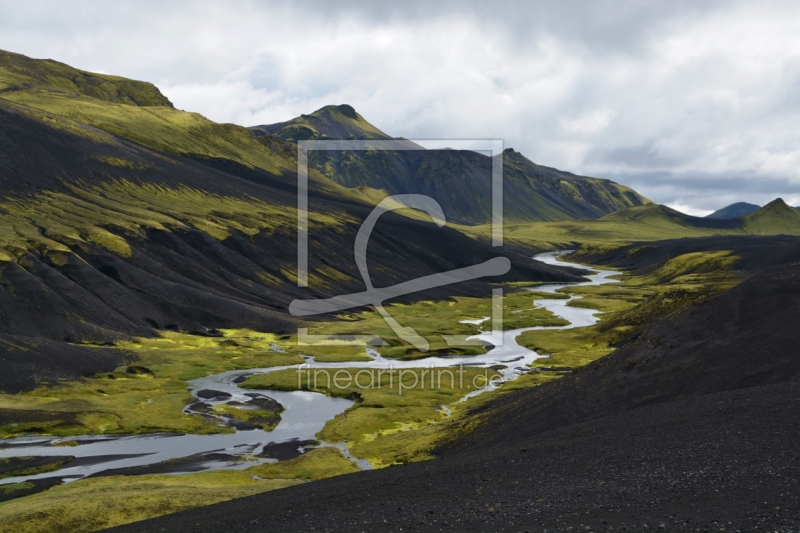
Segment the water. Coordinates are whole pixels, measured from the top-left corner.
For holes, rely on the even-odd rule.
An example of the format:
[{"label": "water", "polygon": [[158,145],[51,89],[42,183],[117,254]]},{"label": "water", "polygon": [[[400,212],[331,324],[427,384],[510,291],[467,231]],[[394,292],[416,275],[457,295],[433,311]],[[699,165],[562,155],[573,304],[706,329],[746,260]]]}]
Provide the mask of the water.
[{"label": "water", "polygon": [[[61,439],[48,437],[19,437],[0,441],[0,457],[27,456],[75,456],[74,464],[51,473],[0,480],[0,484],[57,476],[69,481],[111,469],[151,465],[170,459],[201,456],[200,461],[185,470],[212,469],[242,469],[270,459],[254,459],[269,444],[298,440],[298,449],[305,450],[301,441],[313,440],[327,422],[353,405],[352,401],[307,391],[284,392],[242,389],[234,381],[243,376],[298,367],[292,366],[230,371],[188,382],[193,394],[205,388],[230,394],[230,398],[202,401],[210,405],[232,401],[244,402],[252,399],[248,394],[267,396],[280,403],[285,409],[276,428],[269,432],[259,429],[212,435],[185,435],[163,434],[128,436],[99,436],[69,437],[81,445],[74,447],[54,447],[51,442]],[[528,365],[542,356],[518,344],[516,338],[525,331],[541,329],[562,329],[592,325],[598,321],[596,310],[567,306],[569,302],[581,297],[573,296],[569,299],[539,299],[536,304],[571,322],[568,326],[527,328],[505,331],[485,331],[471,338],[496,345],[488,353],[476,356],[433,357],[412,361],[400,361],[381,357],[375,349],[367,349],[373,361],[342,363],[320,363],[306,356],[303,368],[320,369],[355,368],[394,369],[456,367],[460,365],[483,368],[499,365],[506,366],[500,372],[504,381],[509,381],[528,371]],[[571,285],[596,285],[617,282],[608,278],[616,272],[596,269],[593,274],[586,276],[590,281]],[[556,260],[561,253],[539,254],[535,259],[548,264],[586,268],[581,266]],[[202,455],[223,454],[234,456],[248,456],[249,461],[241,462],[220,459],[219,455],[203,460]],[[535,287],[536,292],[553,293],[564,285],[553,284]],[[470,393],[458,401],[463,401],[494,388],[490,386]],[[462,321],[478,325],[485,323],[489,316]],[[370,468],[366,461],[347,455],[362,468]],[[442,416],[449,416],[450,410],[447,406],[439,406]],[[346,445],[324,443],[320,446],[334,446],[346,452]]]}]

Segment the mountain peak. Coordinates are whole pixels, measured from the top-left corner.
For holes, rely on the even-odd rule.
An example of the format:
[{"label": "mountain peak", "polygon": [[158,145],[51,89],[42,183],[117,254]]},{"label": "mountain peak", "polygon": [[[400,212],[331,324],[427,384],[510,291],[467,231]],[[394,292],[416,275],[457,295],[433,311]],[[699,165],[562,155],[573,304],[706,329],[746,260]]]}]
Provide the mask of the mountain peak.
[{"label": "mountain peak", "polygon": [[782,198],[777,198],[763,207],[762,209],[778,210],[789,209],[794,209],[787,204]]},{"label": "mountain peak", "polygon": [[770,233],[775,234],[781,233],[786,234],[797,234],[800,223],[800,213],[797,209],[786,204],[782,198],[778,198],[760,209],[746,216],[742,217],[742,223],[751,233],[760,234],[766,234]]},{"label": "mountain peak", "polygon": [[303,114],[296,118],[285,122],[267,125],[253,126],[248,129],[256,136],[271,135],[290,142],[295,142],[299,140],[318,139],[373,140],[387,140],[392,138],[364,119],[351,105],[345,104],[338,105],[328,105],[321,108],[308,115]]},{"label": "mountain peak", "polygon": [[353,107],[347,104],[341,104],[339,105],[328,105],[312,113],[312,116],[319,116],[328,113],[337,113],[351,119],[357,120],[360,118],[363,120]]}]

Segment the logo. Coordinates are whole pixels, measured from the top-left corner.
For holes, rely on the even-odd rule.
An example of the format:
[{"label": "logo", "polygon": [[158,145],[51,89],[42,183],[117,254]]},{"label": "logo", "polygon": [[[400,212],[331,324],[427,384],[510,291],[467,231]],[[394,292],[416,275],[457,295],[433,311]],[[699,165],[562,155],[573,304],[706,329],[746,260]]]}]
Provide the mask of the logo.
[{"label": "logo", "polygon": [[[479,264],[422,277],[384,288],[374,288],[367,266],[367,248],[371,234],[381,215],[392,210],[408,208],[424,211],[440,228],[446,224],[445,215],[439,203],[429,196],[417,194],[401,194],[386,197],[375,207],[359,228],[354,245],[354,259],[366,287],[365,291],[337,296],[325,299],[293,300],[288,311],[298,317],[328,314],[369,305],[374,306],[398,337],[424,352],[429,349],[429,343],[412,328],[400,325],[384,306],[385,302],[404,295],[489,276],[503,275],[511,269],[510,261],[504,257],[496,257]],[[425,150],[436,144],[443,148],[477,150],[491,153],[492,163],[492,246],[502,246],[502,141],[416,141],[394,140],[374,141],[320,140],[302,141],[298,141],[298,217],[297,221],[298,239],[298,287],[308,287],[308,150],[362,151],[367,150]],[[299,328],[298,343],[319,345],[332,344],[368,345],[382,344],[382,340],[372,335],[339,336],[309,335],[307,328]],[[492,329],[495,334],[491,344],[502,345],[502,289],[492,289],[493,305]],[[474,345],[475,341],[466,336],[442,335],[449,346]]]}]

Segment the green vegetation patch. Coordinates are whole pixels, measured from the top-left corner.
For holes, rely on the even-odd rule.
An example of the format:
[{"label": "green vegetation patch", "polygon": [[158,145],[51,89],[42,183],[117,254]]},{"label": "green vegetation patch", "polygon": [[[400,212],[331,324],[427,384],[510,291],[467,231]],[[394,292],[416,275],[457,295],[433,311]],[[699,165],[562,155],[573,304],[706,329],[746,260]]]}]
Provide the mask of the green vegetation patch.
[{"label": "green vegetation patch", "polygon": [[[293,354],[269,351],[277,336],[241,329],[224,331],[225,337],[209,337],[166,332],[157,338],[143,338],[118,343],[115,347],[134,352],[138,358],[137,363],[96,377],[39,388],[32,391],[14,395],[0,394],[0,409],[4,425],[0,429],[0,436],[5,437],[27,433],[47,434],[64,436],[103,433],[116,434],[132,434],[168,431],[205,434],[234,431],[218,421],[183,413],[183,408],[193,399],[187,388],[187,381],[230,370],[288,365],[302,363],[302,358]],[[267,429],[278,423],[273,413],[262,422]],[[250,416],[246,411],[236,409],[237,418]]]},{"label": "green vegetation patch", "polygon": [[291,479],[314,480],[350,473],[357,472],[361,470],[354,462],[346,458],[340,449],[330,447],[313,448],[300,456],[290,460],[273,463],[267,463],[249,468],[245,471],[262,479]]},{"label": "green vegetation patch", "polygon": [[716,251],[714,252],[698,252],[684,254],[669,260],[662,266],[644,278],[643,282],[658,283],[687,281],[691,283],[692,279],[690,276],[723,272],[733,270],[740,257],[734,255],[734,251]]},{"label": "green vegetation patch", "polygon": [[729,251],[689,253],[673,258],[647,273],[625,273],[621,275],[621,283],[596,286],[578,286],[559,289],[561,293],[582,296],[570,302],[571,306],[602,310],[599,323],[594,326],[561,330],[542,330],[525,332],[517,339],[520,344],[548,357],[536,361],[532,367],[542,371],[558,371],[575,370],[613,351],[613,345],[630,336],[638,327],[680,313],[695,303],[732,287],[740,280],[733,270],[740,259]]},{"label": "green vegetation patch", "polygon": [[[406,449],[407,439],[397,438],[397,434],[439,423],[447,418],[441,406],[455,404],[468,393],[485,387],[488,381],[499,376],[495,370],[464,367],[460,368],[423,368],[392,370],[356,368],[341,369],[289,369],[251,376],[241,385],[245,388],[279,390],[311,390],[334,396],[358,399],[357,403],[344,413],[331,420],[319,434],[320,438],[331,443],[345,442],[354,456],[368,459],[375,467],[428,457],[431,447],[417,446],[412,450]],[[443,438],[437,430],[431,430],[424,433],[434,440]],[[389,444],[396,440],[401,444]]]},{"label": "green vegetation patch", "polygon": [[293,354],[313,356],[317,362],[330,362],[369,361],[373,359],[366,352],[365,348],[361,346],[343,345],[317,345],[297,344],[295,341],[286,351]]},{"label": "green vegetation patch", "polygon": [[249,474],[239,471],[215,471],[182,475],[115,476],[86,479],[58,486],[41,493],[13,500],[0,504],[0,530],[18,533],[64,533],[78,531],[89,532],[228,500],[286,487],[300,482],[292,480],[256,480]]},{"label": "green vegetation patch", "polygon": [[36,486],[32,483],[26,482],[22,482],[20,483],[9,483],[11,484],[0,485],[0,493],[7,495],[11,494],[15,492],[27,490],[34,488]]},{"label": "green vegetation patch", "polygon": [[[315,335],[368,335],[381,337],[388,344],[378,349],[383,356],[403,360],[411,360],[437,355],[479,355],[487,352],[479,341],[474,340],[472,345],[453,347],[449,346],[443,335],[469,336],[478,334],[483,329],[491,328],[491,318],[480,325],[460,323],[464,320],[475,320],[493,316],[493,302],[491,298],[456,297],[446,301],[421,301],[411,305],[395,304],[384,307],[403,326],[412,328],[429,343],[429,350],[423,352],[397,336],[377,311],[369,310],[360,313],[340,316],[338,321],[308,323],[309,333]],[[542,297],[560,297],[516,289],[506,290],[502,300],[504,330],[538,326],[561,326],[570,324],[549,311],[535,306],[534,299]],[[293,352],[309,355],[324,354],[317,346],[304,347],[300,345]],[[334,347],[333,354],[338,355],[335,350],[340,347]],[[329,361],[336,361],[332,356]]]},{"label": "green vegetation patch", "polygon": [[281,419],[280,414],[285,410],[281,404],[270,398],[255,398],[245,403],[234,401],[215,405],[212,410],[214,414],[219,415],[249,423],[266,431],[270,431],[276,427]]},{"label": "green vegetation patch", "polygon": [[[631,242],[648,241],[721,235],[800,235],[800,213],[779,199],[758,211],[740,219],[721,220],[692,217],[661,205],[651,204],[619,210],[596,220],[567,220],[555,222],[507,222],[504,227],[504,238],[509,241],[534,246],[540,249],[562,249],[579,245],[587,245],[607,251]],[[491,225],[486,224],[467,228],[459,228],[465,233],[474,237],[488,238],[491,234]]]},{"label": "green vegetation patch", "polygon": [[0,458],[0,479],[9,477],[26,476],[31,476],[51,472],[57,470],[74,459],[71,457],[30,457],[25,456],[19,457]]},{"label": "green vegetation patch", "polygon": [[[17,256],[24,251],[35,249],[56,264],[65,264],[72,252],[71,247],[92,243],[123,257],[132,257],[131,243],[139,239],[143,231],[153,229],[165,231],[193,227],[219,240],[227,239],[233,230],[251,236],[296,224],[296,214],[293,208],[250,198],[236,198],[218,195],[186,187],[175,188],[154,184],[137,184],[124,180],[115,180],[97,185],[81,183],[65,185],[71,194],[51,191],[43,192],[32,197],[0,199],[0,249],[10,256]],[[325,214],[309,213],[311,227],[339,227],[350,219]],[[340,280],[342,274],[324,273]]]}]

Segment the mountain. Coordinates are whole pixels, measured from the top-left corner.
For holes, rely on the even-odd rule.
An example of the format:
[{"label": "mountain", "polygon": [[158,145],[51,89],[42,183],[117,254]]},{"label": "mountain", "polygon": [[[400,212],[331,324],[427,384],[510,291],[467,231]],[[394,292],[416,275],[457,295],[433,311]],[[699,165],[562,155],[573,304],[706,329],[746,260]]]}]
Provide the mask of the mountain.
[{"label": "mountain", "polygon": [[[256,137],[243,127],[214,123],[197,114],[177,110],[152,84],[81,71],[60,63],[1,52],[0,57],[0,373],[0,390],[17,391],[32,388],[39,382],[90,375],[118,367],[130,355],[111,349],[93,349],[132,336],[155,336],[160,329],[202,334],[219,327],[248,327],[262,331],[289,332],[300,323],[286,312],[293,299],[364,291],[365,285],[351,255],[359,226],[383,193],[368,188],[346,189],[314,171],[310,171],[309,290],[296,287],[297,236],[296,153],[292,145],[273,137]],[[369,266],[375,286],[386,286],[422,276],[471,265],[498,256],[498,251],[449,227],[440,228],[429,221],[388,213],[379,222],[370,241]],[[509,246],[501,252],[511,260],[512,270],[500,280],[579,280],[578,273],[533,262],[530,251]],[[492,286],[488,280],[476,280],[403,298],[443,298],[458,294],[486,295]]]},{"label": "mountain", "polygon": [[172,103],[152,84],[104,74],[92,73],[78,70],[57,61],[32,59],[22,55],[0,50],[0,82],[3,92],[22,92],[27,93],[40,92],[60,93],[66,95],[80,95],[104,101],[142,107],[159,106],[173,108]]},{"label": "mountain", "polygon": [[[311,166],[334,182],[349,188],[364,186],[384,190],[390,194],[416,193],[431,196],[439,202],[449,221],[468,225],[490,223],[492,210],[491,177],[493,161],[491,157],[473,151],[455,150],[386,150],[373,148],[366,151],[311,151],[309,161]],[[609,180],[581,176],[535,164],[513,149],[503,151],[502,157],[504,184],[504,219],[510,221],[552,221],[581,218],[597,218],[621,208],[643,205],[650,201],[630,189]],[[325,107],[284,123],[251,127],[250,131],[260,138],[270,138],[292,142],[308,139],[388,140],[392,138],[368,122],[349,105]]]},{"label": "mountain", "polygon": [[738,202],[718,210],[713,213],[706,216],[706,218],[726,219],[742,217],[760,209],[761,206],[744,202]]},{"label": "mountain", "polygon": [[[737,218],[707,218],[690,216],[663,205],[650,204],[616,211],[597,220],[574,220],[546,223],[541,222],[506,224],[505,235],[507,240],[538,246],[554,245],[563,246],[572,246],[583,243],[612,243],[661,240],[678,238],[720,235],[800,235],[800,212],[778,199],[746,216]],[[489,229],[486,225],[474,229],[477,235],[488,235]]]},{"label": "mountain", "polygon": [[800,212],[796,209],[787,205],[782,199],[778,198],[760,209],[748,215],[741,218],[742,223],[742,227],[747,233],[760,235],[779,234],[798,234],[800,231]]},{"label": "mountain", "polygon": [[270,125],[255,126],[248,129],[256,136],[272,135],[282,140],[293,142],[300,140],[317,139],[347,139],[370,140],[388,140],[392,138],[368,122],[349,104],[326,106],[309,115],[303,115],[289,121]]}]

